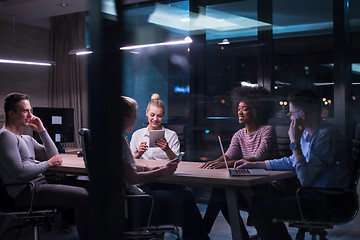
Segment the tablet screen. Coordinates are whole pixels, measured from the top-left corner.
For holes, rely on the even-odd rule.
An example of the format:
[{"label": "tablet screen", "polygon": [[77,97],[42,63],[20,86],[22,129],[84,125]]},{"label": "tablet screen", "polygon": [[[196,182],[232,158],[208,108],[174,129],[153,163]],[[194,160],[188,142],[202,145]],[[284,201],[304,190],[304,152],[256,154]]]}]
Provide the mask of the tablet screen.
[{"label": "tablet screen", "polygon": [[155,140],[159,138],[165,138],[165,130],[149,130],[150,134],[149,147],[159,147],[155,144]]}]

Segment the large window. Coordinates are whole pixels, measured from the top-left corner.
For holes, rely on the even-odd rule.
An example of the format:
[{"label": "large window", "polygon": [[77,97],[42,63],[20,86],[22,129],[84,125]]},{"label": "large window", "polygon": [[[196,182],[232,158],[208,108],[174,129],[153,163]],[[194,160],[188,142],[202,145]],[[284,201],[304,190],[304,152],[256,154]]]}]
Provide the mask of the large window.
[{"label": "large window", "polygon": [[341,36],[334,30],[335,23],[345,25],[340,19],[335,20],[333,1],[323,0],[316,1],[310,0],[297,1],[279,0],[268,1],[264,0],[222,1],[203,1],[197,5],[192,1],[150,1],[127,6],[124,12],[127,46],[182,40],[190,36],[193,42],[179,45],[148,47],[138,49],[126,50],[124,56],[124,85],[125,94],[135,98],[139,102],[138,125],[134,128],[141,127],[144,120],[145,109],[152,93],[158,92],[167,105],[165,122],[174,122],[187,124],[187,155],[194,160],[204,160],[217,158],[220,153],[216,140],[218,134],[223,135],[224,145],[229,144],[232,134],[241,127],[233,113],[231,100],[229,93],[233,88],[242,84],[256,84],[267,87],[277,99],[277,111],[271,122],[287,124],[289,120],[286,116],[289,106],[285,104],[287,95],[292,91],[301,88],[312,88],[323,98],[322,117],[343,126],[348,123],[337,117],[347,103],[343,98],[349,98],[352,102],[351,108],[352,118],[356,120],[360,118],[359,104],[360,100],[359,58],[360,1],[351,0],[349,4],[352,72],[351,77],[352,85],[349,93],[337,94],[348,84],[343,80],[337,64],[344,64],[334,55],[338,50],[335,44]]},{"label": "large window", "polygon": [[351,55],[352,69],[351,76],[352,84],[351,103],[352,101],[351,108],[351,112],[353,113],[353,117],[354,121],[359,122],[360,120],[360,45],[358,44],[360,40],[360,23],[359,25],[360,19],[360,1],[356,0],[350,0],[350,6],[349,17],[350,21],[351,43]]}]

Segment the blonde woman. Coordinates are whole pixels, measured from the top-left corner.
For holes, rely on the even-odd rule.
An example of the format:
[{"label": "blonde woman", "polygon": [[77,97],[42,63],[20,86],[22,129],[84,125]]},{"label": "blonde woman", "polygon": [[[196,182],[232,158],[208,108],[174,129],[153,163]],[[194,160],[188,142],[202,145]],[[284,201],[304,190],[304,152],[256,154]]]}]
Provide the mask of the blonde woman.
[{"label": "blonde woman", "polygon": [[[162,122],[165,114],[165,106],[163,102],[160,98],[159,94],[154,93],[151,98],[151,100],[148,104],[146,112],[146,116],[148,120],[148,127],[140,129],[134,132],[130,143],[130,147],[134,158],[151,159],[157,160],[162,159],[174,159],[180,152],[180,145],[179,140],[177,134],[173,131],[162,126]],[[165,138],[158,138],[154,143],[159,147],[149,148],[149,132],[152,130],[165,130]]]},{"label": "blonde woman", "polygon": [[[191,192],[179,189],[171,189],[167,190],[155,190],[146,192],[154,198],[154,205],[150,225],[169,224],[176,224],[182,227],[182,240],[209,240],[208,235],[202,230],[202,217]],[[170,175],[174,173],[179,163],[179,159],[173,159],[167,162],[164,166],[150,167],[145,168],[141,166],[136,165],[132,154],[125,138],[122,138],[122,158],[124,167],[126,190],[128,194],[140,194],[144,192],[136,184],[150,182],[162,176]],[[121,107],[124,115],[123,120],[123,132],[130,132],[134,123],[135,125],[137,104],[135,100],[128,97],[122,96],[120,102]],[[146,203],[140,202],[137,207],[139,213],[143,212],[150,207]],[[147,219],[139,215],[139,223],[145,226],[147,223]]]}]

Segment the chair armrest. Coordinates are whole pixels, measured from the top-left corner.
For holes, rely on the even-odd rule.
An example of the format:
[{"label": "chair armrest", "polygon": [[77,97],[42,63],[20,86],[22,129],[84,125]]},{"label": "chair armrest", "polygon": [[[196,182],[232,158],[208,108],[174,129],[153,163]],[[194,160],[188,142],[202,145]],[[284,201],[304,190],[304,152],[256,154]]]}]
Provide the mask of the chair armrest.
[{"label": "chair armrest", "polygon": [[[37,185],[37,182],[39,182],[46,179],[44,178],[46,177],[42,176],[40,177],[28,182],[22,182],[6,184],[0,184],[0,187],[4,189],[4,190],[7,195],[6,188],[7,187],[16,186],[20,186],[24,185],[29,187],[30,192],[29,207],[25,210],[26,212],[26,214],[30,214],[33,210],[33,206],[34,202]],[[11,198],[13,200],[10,196],[7,197]]]},{"label": "chair armrest", "polygon": [[[312,223],[340,224],[344,224],[354,219],[357,214],[359,207],[358,196],[355,190],[349,189],[328,188],[306,187],[299,187],[296,193],[296,196],[300,212],[300,216],[302,221],[307,224]],[[319,199],[325,199],[325,205],[313,203],[311,207],[302,202],[302,196],[309,193],[316,194]],[[316,210],[309,208],[316,206]],[[320,216],[315,215],[320,213]]]}]

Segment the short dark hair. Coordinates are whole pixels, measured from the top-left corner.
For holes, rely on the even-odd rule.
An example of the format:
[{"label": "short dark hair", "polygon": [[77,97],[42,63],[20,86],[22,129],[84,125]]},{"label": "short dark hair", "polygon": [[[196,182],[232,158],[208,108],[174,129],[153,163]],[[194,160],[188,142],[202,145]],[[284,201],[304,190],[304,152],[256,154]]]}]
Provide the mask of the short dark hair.
[{"label": "short dark hair", "polygon": [[273,115],[274,111],[274,99],[271,95],[269,91],[262,87],[247,87],[241,86],[243,87],[236,87],[231,91],[231,95],[233,103],[233,109],[236,116],[238,107],[240,102],[245,102],[249,107],[256,124],[258,126],[266,124]]},{"label": "short dark hair", "polygon": [[315,92],[310,89],[301,89],[291,93],[288,97],[288,101],[294,105],[294,106],[303,110],[306,112],[306,111],[310,112],[316,116],[320,116],[321,112],[320,111],[321,105],[321,101],[319,97]]},{"label": "short dark hair", "polygon": [[16,112],[17,110],[17,103],[23,100],[29,100],[29,96],[25,94],[16,92],[15,92],[7,95],[4,99],[4,105],[5,119],[9,118],[8,117],[8,113],[9,111],[13,111]]}]

